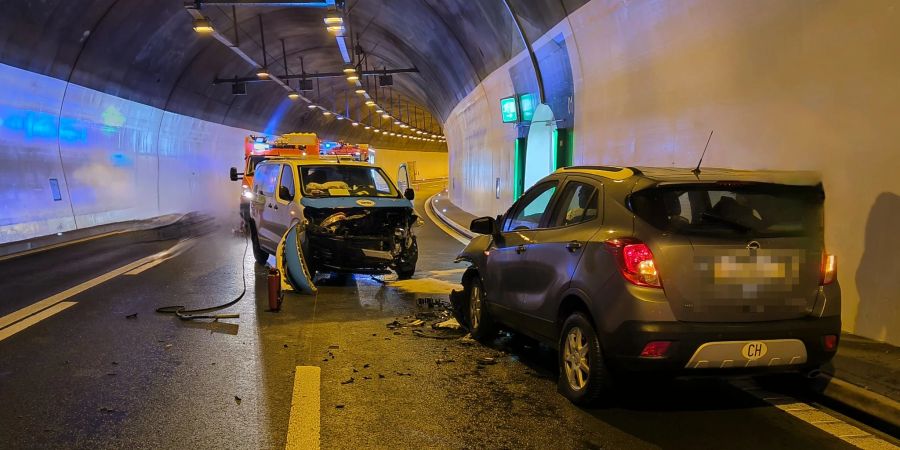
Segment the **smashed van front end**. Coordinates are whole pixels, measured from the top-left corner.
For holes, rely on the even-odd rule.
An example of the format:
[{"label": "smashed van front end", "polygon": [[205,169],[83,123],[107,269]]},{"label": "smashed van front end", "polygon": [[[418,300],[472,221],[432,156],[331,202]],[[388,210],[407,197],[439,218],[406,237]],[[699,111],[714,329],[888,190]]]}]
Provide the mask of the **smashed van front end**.
[{"label": "smashed van front end", "polygon": [[417,242],[411,230],[417,219],[410,200],[399,198],[370,198],[337,197],[333,198],[303,198],[301,202],[306,223],[305,230],[305,253],[311,268],[322,271],[342,271],[360,273],[383,273],[390,269],[395,269],[402,278],[407,272],[410,276],[414,270],[418,255]]}]

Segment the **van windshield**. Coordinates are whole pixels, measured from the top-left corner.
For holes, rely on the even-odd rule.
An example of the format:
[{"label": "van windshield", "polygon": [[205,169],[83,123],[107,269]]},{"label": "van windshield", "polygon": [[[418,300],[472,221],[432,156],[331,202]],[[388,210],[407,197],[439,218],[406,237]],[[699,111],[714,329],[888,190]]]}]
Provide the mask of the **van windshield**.
[{"label": "van windshield", "polygon": [[316,165],[312,166],[300,166],[300,173],[301,183],[304,195],[310,197],[345,197],[349,196],[368,197],[399,197],[398,191],[380,168],[374,167],[343,165]]},{"label": "van windshield", "polygon": [[663,185],[635,192],[630,196],[629,207],[636,215],[658,229],[681,234],[752,237],[776,237],[799,236],[821,233],[823,226],[823,211],[824,194],[821,186],[792,186],[762,183],[712,183],[702,184]]}]

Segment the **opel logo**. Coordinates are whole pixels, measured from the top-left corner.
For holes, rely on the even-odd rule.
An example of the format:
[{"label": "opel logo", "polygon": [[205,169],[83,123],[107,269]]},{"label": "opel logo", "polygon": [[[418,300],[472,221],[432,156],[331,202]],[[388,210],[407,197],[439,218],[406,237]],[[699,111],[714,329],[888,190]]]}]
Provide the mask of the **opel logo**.
[{"label": "opel logo", "polygon": [[746,248],[752,250],[756,250],[760,248],[760,244],[756,241],[751,241],[747,244]]}]

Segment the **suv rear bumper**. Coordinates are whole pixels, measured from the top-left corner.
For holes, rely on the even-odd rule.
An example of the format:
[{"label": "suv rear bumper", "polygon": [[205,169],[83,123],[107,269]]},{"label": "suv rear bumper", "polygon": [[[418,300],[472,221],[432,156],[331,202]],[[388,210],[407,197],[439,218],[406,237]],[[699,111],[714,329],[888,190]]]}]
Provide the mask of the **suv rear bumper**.
[{"label": "suv rear bumper", "polygon": [[[735,323],[659,322],[627,321],[603,338],[603,346],[608,363],[616,369],[627,371],[659,371],[687,375],[738,373],[749,373],[817,368],[830,360],[836,352],[824,350],[823,335],[840,335],[841,321],[839,316],[818,318],[810,318],[765,322]],[[727,341],[762,341],[780,339],[796,339],[802,341],[806,348],[806,363],[771,367],[691,369],[685,367],[699,347],[705,343]],[[642,358],[640,354],[645,345],[652,341],[672,341],[666,356],[659,358]]]}]

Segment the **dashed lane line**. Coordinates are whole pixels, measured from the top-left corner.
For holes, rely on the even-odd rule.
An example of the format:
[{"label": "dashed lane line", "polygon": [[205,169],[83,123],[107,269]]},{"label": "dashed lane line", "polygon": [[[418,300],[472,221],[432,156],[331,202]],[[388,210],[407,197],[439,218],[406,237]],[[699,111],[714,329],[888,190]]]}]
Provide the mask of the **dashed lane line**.
[{"label": "dashed lane line", "polygon": [[[28,326],[60,311],[56,311],[52,314],[46,316],[39,313],[89,289],[146,264],[169,258],[171,255],[179,253],[184,248],[194,244],[189,240],[183,240],[167,250],[157,253],[130,263],[44,299],[6,315],[0,318],[0,332],[4,333],[4,338],[22,330],[15,327],[16,323],[35,316],[43,318],[30,322]],[[9,328],[17,331],[7,332]]]},{"label": "dashed lane line", "polygon": [[298,449],[308,450],[320,448],[320,386],[321,368],[316,366],[296,366],[287,438],[285,448],[289,450]]},{"label": "dashed lane line", "polygon": [[825,432],[859,448],[868,450],[898,449],[897,446],[825,412],[813,405],[781,394],[775,394],[764,389],[750,379],[740,379],[732,382],[732,384],[750,394],[774,406],[784,412]]}]

